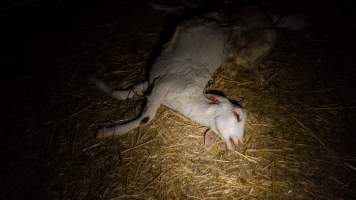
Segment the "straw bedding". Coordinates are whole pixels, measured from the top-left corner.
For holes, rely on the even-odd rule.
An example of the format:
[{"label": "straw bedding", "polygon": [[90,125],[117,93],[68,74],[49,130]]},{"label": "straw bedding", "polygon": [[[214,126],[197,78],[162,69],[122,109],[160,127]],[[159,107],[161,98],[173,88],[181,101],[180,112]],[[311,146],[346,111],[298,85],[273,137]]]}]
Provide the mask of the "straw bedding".
[{"label": "straw bedding", "polygon": [[[103,140],[95,140],[95,132],[100,126],[123,122],[137,116],[143,101],[140,97],[130,101],[116,101],[89,87],[86,81],[78,78],[89,68],[102,72],[100,77],[116,88],[121,88],[144,79],[145,73],[144,64],[156,41],[164,21],[161,16],[145,11],[142,15],[149,19],[140,24],[141,18],[118,23],[127,29],[130,34],[109,35],[107,40],[95,47],[85,47],[88,51],[76,56],[75,51],[81,52],[80,42],[76,43],[72,56],[66,57],[66,62],[56,61],[55,73],[40,74],[44,83],[52,79],[50,86],[40,86],[38,94],[48,94],[49,103],[43,109],[41,125],[29,130],[39,130],[38,134],[32,133],[14,148],[25,148],[25,144],[32,148],[30,144],[37,138],[42,138],[40,147],[34,148],[30,152],[43,151],[45,162],[35,166],[28,173],[41,173],[38,166],[46,165],[46,186],[42,186],[50,198],[57,199],[259,199],[333,199],[354,197],[352,190],[356,167],[355,156],[347,145],[349,131],[353,126],[348,119],[354,119],[354,99],[341,99],[349,94],[349,84],[355,81],[355,70],[346,68],[335,72],[332,61],[326,60],[329,52],[318,52],[325,43],[319,41],[303,46],[291,46],[288,34],[282,35],[276,47],[257,69],[260,80],[242,71],[238,78],[232,80],[222,67],[208,85],[208,89],[222,91],[230,98],[239,101],[249,112],[244,144],[235,151],[227,151],[222,141],[218,137],[213,148],[207,152],[203,144],[203,134],[207,129],[162,106],[155,119],[147,126],[137,129],[122,137]],[[99,35],[112,31],[119,31],[119,24],[113,24],[103,28],[94,26],[79,30],[73,34],[74,40],[82,34],[95,43],[101,43],[96,39],[101,37],[88,34]],[[20,152],[19,157],[30,154],[10,149],[8,154]],[[29,97],[39,107],[37,95]],[[13,180],[21,182],[25,178],[19,174]],[[36,77],[31,77],[29,81],[36,83]],[[20,163],[33,159],[31,157]],[[97,48],[105,50],[101,53]],[[25,113],[25,117],[32,117]]]}]

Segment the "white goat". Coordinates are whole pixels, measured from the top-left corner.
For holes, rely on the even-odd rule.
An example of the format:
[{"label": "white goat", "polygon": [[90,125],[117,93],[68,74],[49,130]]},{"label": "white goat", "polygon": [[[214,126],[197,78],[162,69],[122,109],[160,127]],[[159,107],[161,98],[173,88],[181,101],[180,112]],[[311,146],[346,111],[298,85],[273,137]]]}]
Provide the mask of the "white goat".
[{"label": "white goat", "polygon": [[120,135],[149,122],[153,119],[160,105],[162,104],[180,113],[198,123],[209,128],[209,130],[215,133],[223,139],[228,149],[232,149],[243,141],[243,137],[246,119],[247,116],[245,110],[239,106],[232,104],[226,97],[210,94],[204,94],[205,86],[216,70],[224,62],[226,55],[225,51],[227,50],[223,29],[217,24],[205,18],[203,19],[192,19],[178,26],[172,38],[164,47],[160,55],[155,61],[149,75],[149,80],[140,84],[134,86],[131,90],[112,91],[102,81],[97,81],[97,87],[111,94],[113,97],[121,100],[133,97],[134,93],[143,94],[151,83],[153,88],[150,94],[146,95],[147,101],[142,113],[135,119],[126,123],[107,128],[105,127],[99,130],[97,134],[97,138],[103,138]]}]

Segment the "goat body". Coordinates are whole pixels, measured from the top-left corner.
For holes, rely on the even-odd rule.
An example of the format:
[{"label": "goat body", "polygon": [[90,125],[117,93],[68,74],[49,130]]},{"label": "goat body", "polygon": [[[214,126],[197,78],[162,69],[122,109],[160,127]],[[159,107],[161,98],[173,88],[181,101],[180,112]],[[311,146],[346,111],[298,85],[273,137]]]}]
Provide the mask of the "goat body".
[{"label": "goat body", "polygon": [[[216,95],[204,94],[205,87],[215,71],[221,66],[225,59],[227,50],[225,37],[223,29],[219,24],[203,18],[204,19],[191,19],[179,25],[171,39],[163,48],[160,56],[156,58],[149,75],[149,80],[133,87],[132,90],[136,93],[143,93],[147,89],[148,85],[154,85],[151,93],[146,95],[147,102],[141,114],[135,119],[123,124],[118,125],[108,128],[104,127],[98,131],[97,137],[102,138],[124,134],[131,130],[149,122],[153,119],[160,105],[162,104],[180,113],[198,123],[207,127],[222,138],[230,150],[243,141],[243,136],[246,118],[246,113],[244,109],[237,105],[232,104],[226,97]],[[122,100],[133,96],[133,92],[125,91],[112,91],[103,83],[98,81],[96,86],[109,93],[114,97]]]}]

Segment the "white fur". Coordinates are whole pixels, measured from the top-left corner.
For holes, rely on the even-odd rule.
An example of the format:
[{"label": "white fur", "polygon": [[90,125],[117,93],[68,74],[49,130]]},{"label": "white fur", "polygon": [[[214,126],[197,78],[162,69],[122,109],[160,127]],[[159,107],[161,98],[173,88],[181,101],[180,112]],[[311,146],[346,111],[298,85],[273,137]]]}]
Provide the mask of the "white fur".
[{"label": "white fur", "polygon": [[[244,128],[246,120],[246,112],[241,107],[234,105],[226,98],[221,96],[204,94],[204,89],[207,83],[215,71],[223,62],[225,58],[224,52],[226,49],[223,29],[215,23],[209,22],[205,19],[192,19],[178,26],[170,42],[167,43],[163,49],[160,56],[155,60],[150,73],[149,84],[153,84],[152,92],[146,96],[147,102],[140,116],[133,120],[123,124],[114,126],[110,128],[103,128],[98,131],[98,138],[108,137],[123,134],[148,122],[153,119],[159,106],[162,104],[178,112],[213,131],[223,139],[230,150],[239,143],[243,141]],[[110,91],[111,95],[119,99],[123,99],[126,94],[129,99],[131,97],[128,91],[111,91],[100,82],[97,85],[105,91]],[[143,91],[148,87],[136,86],[132,90]],[[241,117],[239,122],[236,113]],[[211,101],[212,98],[217,101]]]}]

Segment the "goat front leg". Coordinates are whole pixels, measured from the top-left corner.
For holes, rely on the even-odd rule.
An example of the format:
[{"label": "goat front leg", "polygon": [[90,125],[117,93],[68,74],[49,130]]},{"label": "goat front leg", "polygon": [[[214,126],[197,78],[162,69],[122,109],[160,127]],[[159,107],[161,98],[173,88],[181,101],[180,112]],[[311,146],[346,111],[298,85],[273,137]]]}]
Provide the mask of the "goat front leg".
[{"label": "goat front leg", "polygon": [[140,83],[133,86],[131,89],[127,90],[115,90],[111,92],[111,95],[112,97],[117,99],[120,100],[130,99],[134,97],[134,95],[143,95],[146,90],[147,90],[148,86],[148,82],[146,81],[141,83]]},{"label": "goat front leg", "polygon": [[156,113],[158,109],[161,104],[163,97],[167,94],[168,88],[166,85],[162,84],[160,86],[159,82],[153,89],[151,94],[146,97],[147,98],[147,102],[144,108],[139,117],[128,122],[123,124],[118,125],[111,127],[104,127],[100,129],[97,133],[97,138],[105,138],[114,136],[118,136],[126,133],[142,125],[144,125],[148,123],[154,118]]},{"label": "goat front leg", "polygon": [[146,81],[137,84],[131,87],[130,89],[126,90],[113,90],[101,80],[94,79],[96,87],[102,91],[116,99],[121,100],[131,99],[132,98],[136,95],[143,95],[148,88],[149,83]]}]

